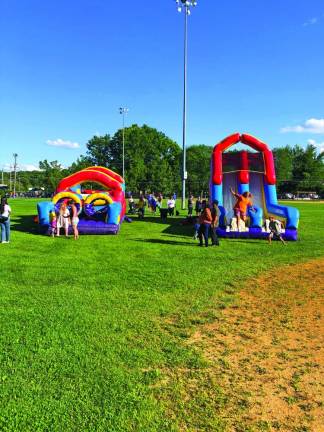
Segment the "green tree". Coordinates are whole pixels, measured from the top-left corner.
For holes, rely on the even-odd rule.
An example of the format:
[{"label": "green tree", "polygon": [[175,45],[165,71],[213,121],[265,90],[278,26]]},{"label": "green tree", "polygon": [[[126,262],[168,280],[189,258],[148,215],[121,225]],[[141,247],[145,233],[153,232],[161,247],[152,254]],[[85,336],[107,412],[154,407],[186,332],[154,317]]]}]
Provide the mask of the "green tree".
[{"label": "green tree", "polygon": [[210,173],[210,164],[213,147],[205,145],[193,145],[188,148],[186,153],[188,178],[187,186],[188,192],[192,194],[197,196],[203,191],[208,191],[209,187]]},{"label": "green tree", "polygon": [[69,173],[71,174],[79,171],[94,165],[93,161],[89,156],[85,156],[81,155],[75,162],[73,162],[69,168]]},{"label": "green tree", "polygon": [[305,150],[299,146],[295,146],[293,149],[294,162],[293,167],[293,175],[294,179],[298,181],[298,188],[301,189],[311,191],[320,191],[323,189],[324,179],[324,152],[318,154],[316,147],[312,145],[308,145]]},{"label": "green tree", "polygon": [[[135,124],[125,129],[125,178],[127,190],[134,191],[161,191],[165,193],[169,193],[180,188],[180,170],[179,163],[181,151],[177,143],[170,139],[166,135],[159,131],[146,125],[140,126]],[[123,143],[122,130],[118,130],[112,138],[108,135],[101,137],[95,136],[87,143],[87,156],[92,163],[105,166],[115,171],[120,174],[122,173],[122,149]]]},{"label": "green tree", "polygon": [[61,166],[58,161],[54,161],[48,162],[45,158],[45,160],[39,162],[39,167],[42,172],[41,179],[42,181],[42,185],[45,189],[46,193],[50,193],[54,192],[58,184],[61,179],[68,175],[68,171]]},{"label": "green tree", "polygon": [[273,151],[275,166],[278,187],[278,191],[281,195],[281,193],[289,192],[293,192],[294,186],[293,177],[294,155],[293,149],[289,145],[281,148],[275,148]]},{"label": "green tree", "polygon": [[98,136],[96,135],[88,141],[87,146],[86,144],[87,149],[86,156],[81,156],[80,160],[81,159],[85,160],[86,159],[90,162],[90,166],[91,165],[105,166],[113,169],[112,164],[113,164],[115,155],[114,156],[113,152],[110,134],[107,134],[103,136]]}]

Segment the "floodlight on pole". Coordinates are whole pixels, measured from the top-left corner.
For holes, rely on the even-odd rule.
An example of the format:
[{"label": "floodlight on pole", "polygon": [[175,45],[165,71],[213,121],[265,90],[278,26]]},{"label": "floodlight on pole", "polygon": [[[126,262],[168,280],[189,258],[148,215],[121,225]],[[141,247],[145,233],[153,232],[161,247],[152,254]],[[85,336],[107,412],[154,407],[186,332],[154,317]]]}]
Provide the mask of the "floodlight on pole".
[{"label": "floodlight on pole", "polygon": [[129,111],[130,110],[126,107],[120,107],[119,110],[119,112],[122,116],[122,176],[124,180],[125,178],[125,132],[124,134],[125,128],[125,116]]},{"label": "floodlight on pole", "polygon": [[188,41],[188,17],[191,13],[191,8],[197,6],[197,0],[176,0],[178,12],[184,12],[184,73],[183,108],[183,134],[182,145],[183,149],[182,168],[182,209],[185,209],[186,191],[186,181],[187,177],[186,164],[186,138],[187,116],[187,63]]}]

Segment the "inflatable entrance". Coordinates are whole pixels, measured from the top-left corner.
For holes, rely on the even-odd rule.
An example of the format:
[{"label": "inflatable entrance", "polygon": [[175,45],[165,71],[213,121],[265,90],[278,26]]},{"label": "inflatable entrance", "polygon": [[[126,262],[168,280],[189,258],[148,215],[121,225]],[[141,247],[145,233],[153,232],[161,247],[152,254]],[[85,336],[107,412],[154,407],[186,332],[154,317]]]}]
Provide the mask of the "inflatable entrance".
[{"label": "inflatable entrance", "polygon": [[[219,235],[225,237],[263,238],[268,236],[266,229],[266,223],[270,215],[282,221],[284,225],[283,237],[287,240],[297,240],[297,231],[299,219],[299,212],[296,208],[279,205],[277,200],[276,181],[273,153],[266,144],[251,135],[235,133],[226,138],[214,147],[211,162],[210,197],[214,200],[218,200],[221,213]],[[240,194],[250,191],[253,195],[253,209],[248,210],[249,227],[242,231],[234,230],[230,227],[234,214],[233,210],[234,200],[230,190],[232,188]],[[253,151],[224,152],[240,142],[250,147]]]},{"label": "inflatable entrance", "polygon": [[[41,202],[37,204],[39,224],[43,232],[47,232],[50,225],[50,216],[51,212],[59,212],[60,205],[64,202],[68,205],[74,201],[78,210],[80,221],[78,227],[80,234],[117,234],[121,223],[124,217],[126,208],[125,195],[125,183],[123,178],[114,172],[104,167],[94,166],[85,169],[75,173],[61,180],[57,187],[55,194],[50,202]],[[100,185],[102,189],[92,189],[92,184]]]}]

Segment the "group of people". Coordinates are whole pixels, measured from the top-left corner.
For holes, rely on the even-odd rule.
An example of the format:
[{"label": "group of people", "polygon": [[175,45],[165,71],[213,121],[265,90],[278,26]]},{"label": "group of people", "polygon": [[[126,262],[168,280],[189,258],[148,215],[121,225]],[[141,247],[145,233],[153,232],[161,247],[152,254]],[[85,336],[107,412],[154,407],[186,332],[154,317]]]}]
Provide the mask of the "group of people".
[{"label": "group of people", "polygon": [[68,202],[64,201],[60,204],[58,212],[54,211],[50,212],[50,233],[52,237],[59,236],[63,227],[66,238],[69,236],[69,226],[72,225],[73,233],[75,241],[79,238],[78,226],[79,222],[78,211],[76,204],[72,201]]},{"label": "group of people", "polygon": [[[212,245],[219,245],[219,240],[217,234],[217,229],[219,225],[220,211],[217,200],[213,201],[210,207],[207,200],[201,200],[199,196],[195,203],[193,196],[190,196],[188,200],[188,220],[192,221],[193,215],[192,217],[193,210],[195,207],[196,214],[194,239],[199,239],[199,247],[204,245],[208,248],[208,240],[210,235],[212,241]],[[231,188],[230,190],[235,199],[235,203],[233,207],[236,223],[237,230],[239,230],[242,222],[245,228],[248,208],[255,212],[253,205],[253,196],[250,192],[246,192],[240,194]],[[279,240],[284,244],[286,244],[281,233],[282,223],[274,218],[273,216],[269,216],[269,219],[267,228],[269,232],[268,239],[270,244],[274,238]]]},{"label": "group of people", "polygon": [[[128,199],[129,213],[134,215],[137,211],[139,219],[143,219],[145,214],[145,208],[147,207],[150,212],[154,214],[159,210],[162,215],[163,205],[163,197],[162,193],[157,193],[159,194],[152,193],[145,195],[141,193],[138,201],[136,204],[132,195],[129,195]],[[167,201],[167,211],[169,216],[174,216],[176,207],[176,199],[177,197],[175,193],[171,195]]]},{"label": "group of people", "polygon": [[207,200],[201,200],[201,210],[199,216],[196,221],[195,228],[194,239],[199,239],[199,246],[202,247],[205,243],[205,247],[208,247],[209,243],[209,234],[211,237],[213,247],[214,246],[219,246],[219,240],[217,234],[217,229],[219,225],[220,211],[218,205],[218,201],[215,199],[210,207]]},{"label": "group of people", "polygon": [[[208,240],[210,235],[213,245],[219,246],[219,240],[217,234],[217,229],[219,225],[220,213],[217,200],[214,200],[210,206],[207,200],[202,200],[199,196],[195,202],[192,194],[188,200],[188,220],[194,220],[192,215],[194,207],[196,212],[195,229],[194,239],[199,239],[199,246],[208,246]],[[60,205],[58,211],[52,211],[50,214],[50,235],[59,237],[63,228],[65,236],[68,237],[70,224],[72,227],[75,241],[79,238],[78,226],[79,222],[78,209],[74,202],[65,200]],[[129,208],[130,212],[136,209],[140,218],[144,218],[145,208],[147,206],[155,213],[157,208],[162,210],[163,200],[162,194],[155,195],[150,193],[146,198],[142,193],[136,205],[131,195],[129,197]],[[235,197],[236,201],[233,208],[238,228],[241,221],[246,222],[248,207],[254,212],[253,203],[253,195],[249,192],[245,192],[240,194],[231,188],[231,193]],[[6,198],[2,198],[0,206],[1,243],[10,243],[10,222],[11,208]],[[274,238],[279,240],[286,245],[281,233],[282,223],[270,215],[268,226],[269,233],[268,240],[270,244]],[[170,216],[173,216],[176,208],[176,194],[173,194],[167,201],[167,211]]]}]

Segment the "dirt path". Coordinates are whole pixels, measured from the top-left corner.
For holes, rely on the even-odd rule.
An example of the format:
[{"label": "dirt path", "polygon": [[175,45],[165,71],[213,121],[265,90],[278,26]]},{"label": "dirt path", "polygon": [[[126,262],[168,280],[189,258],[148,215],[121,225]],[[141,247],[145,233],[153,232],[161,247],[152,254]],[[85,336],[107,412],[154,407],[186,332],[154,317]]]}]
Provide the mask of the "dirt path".
[{"label": "dirt path", "polygon": [[238,304],[224,311],[220,319],[215,323],[204,326],[191,338],[190,343],[202,348],[209,362],[208,373],[223,389],[227,401],[219,415],[228,422],[228,431],[259,431],[320,432],[324,430],[324,258],[307,263],[282,267],[276,272],[272,272],[256,280],[251,281],[241,294]]}]

